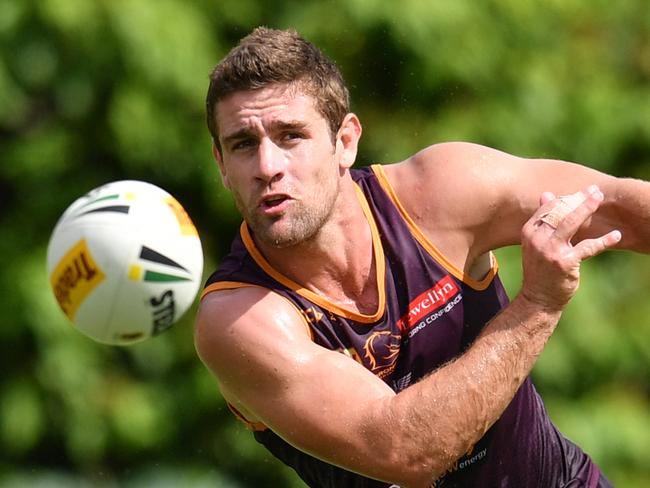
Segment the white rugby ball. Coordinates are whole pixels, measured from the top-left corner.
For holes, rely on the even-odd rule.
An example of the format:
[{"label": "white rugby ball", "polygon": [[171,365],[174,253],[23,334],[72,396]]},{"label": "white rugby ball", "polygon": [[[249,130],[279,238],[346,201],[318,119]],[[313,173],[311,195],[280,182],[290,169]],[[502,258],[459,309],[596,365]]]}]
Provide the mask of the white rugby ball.
[{"label": "white rugby ball", "polygon": [[113,345],[125,345],[135,343],[156,335],[171,327],[193,304],[201,284],[203,265],[203,254],[198,232],[184,209],[172,195],[155,185],[140,181],[126,180],[109,183],[94,189],[71,204],[57,222],[50,239],[47,252],[47,269],[51,288],[60,307],[76,328],[95,341]]}]

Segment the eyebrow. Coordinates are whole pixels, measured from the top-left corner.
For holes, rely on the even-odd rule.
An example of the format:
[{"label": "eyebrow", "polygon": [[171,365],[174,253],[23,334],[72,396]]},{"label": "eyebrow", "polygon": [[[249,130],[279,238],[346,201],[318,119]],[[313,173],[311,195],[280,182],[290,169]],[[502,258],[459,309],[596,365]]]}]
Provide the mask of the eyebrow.
[{"label": "eyebrow", "polygon": [[233,133],[223,137],[223,144],[227,145],[235,141],[239,140],[244,139],[253,135],[253,131],[248,128],[243,128]]},{"label": "eyebrow", "polygon": [[[297,120],[291,120],[289,121],[275,121],[270,124],[271,131],[301,130],[303,130],[309,125],[306,122]],[[245,127],[238,130],[233,133],[223,137],[223,143],[228,144],[238,140],[244,139],[252,136],[256,137],[256,131],[252,130],[248,127]]]}]

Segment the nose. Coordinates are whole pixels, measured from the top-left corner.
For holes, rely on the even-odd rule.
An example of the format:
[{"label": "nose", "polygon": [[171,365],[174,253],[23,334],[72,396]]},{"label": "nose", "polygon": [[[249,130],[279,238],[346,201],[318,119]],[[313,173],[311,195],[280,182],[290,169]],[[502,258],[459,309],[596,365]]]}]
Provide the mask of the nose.
[{"label": "nose", "polygon": [[260,142],[258,149],[258,178],[268,183],[281,179],[286,166],[286,157],[282,150],[269,138],[265,137]]}]

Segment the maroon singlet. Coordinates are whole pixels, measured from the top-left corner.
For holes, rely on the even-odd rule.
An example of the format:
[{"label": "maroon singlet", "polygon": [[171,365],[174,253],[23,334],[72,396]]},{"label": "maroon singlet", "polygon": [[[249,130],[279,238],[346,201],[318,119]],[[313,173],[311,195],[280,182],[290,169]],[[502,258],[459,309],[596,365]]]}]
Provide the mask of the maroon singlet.
[{"label": "maroon singlet", "polygon": [[[508,297],[497,275],[496,261],[482,281],[473,280],[452,265],[420,231],[401,206],[380,165],[351,171],[358,186],[358,196],[372,230],[379,288],[379,302],[376,312],[371,315],[360,314],[333,304],[278,273],[256,249],[247,226],[243,223],[230,252],[207,282],[204,295],[213,291],[253,285],[266,287],[291,301],[302,313],[315,342],[323,347],[346,354],[362,364],[398,392],[465,351],[489,320],[508,304]],[[530,380],[526,379],[500,418],[468,454],[460,458],[434,486],[439,487],[596,487],[600,474],[598,467],[578,447],[563,437],[551,422]],[[375,481],[328,464],[294,448],[262,424],[248,423],[256,439],[275,456],[294,469],[309,486],[338,488],[389,487],[390,483]]]}]

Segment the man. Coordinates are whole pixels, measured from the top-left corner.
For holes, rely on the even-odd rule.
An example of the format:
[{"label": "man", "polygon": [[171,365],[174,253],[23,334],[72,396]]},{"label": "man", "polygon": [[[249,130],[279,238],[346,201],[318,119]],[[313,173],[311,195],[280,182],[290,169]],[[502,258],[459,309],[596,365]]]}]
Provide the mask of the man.
[{"label": "man", "polygon": [[[226,187],[231,191],[244,221],[230,253],[207,282],[197,319],[196,346],[201,359],[213,373],[232,411],[252,429],[256,439],[312,486],[351,487],[501,486],[506,487],[611,486],[590,458],[556,431],[527,376],[578,286],[581,261],[612,247],[650,252],[650,186],[644,182],[615,178],[576,164],[550,160],[526,160],[473,144],[451,143],[433,145],[399,163],[352,170],[361,133],[360,120],[349,111],[348,92],[334,64],[294,32],[259,28],[243,39],[213,71],[207,99],[208,124],[214,141],[213,152]],[[510,304],[498,277],[492,250],[517,243],[522,245],[523,285]]]}]

